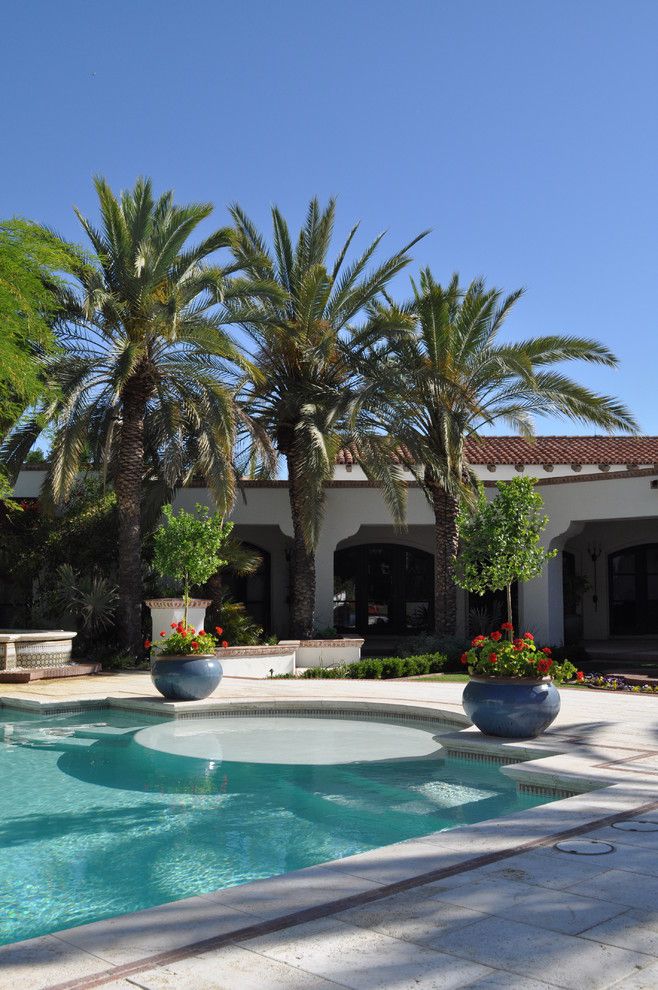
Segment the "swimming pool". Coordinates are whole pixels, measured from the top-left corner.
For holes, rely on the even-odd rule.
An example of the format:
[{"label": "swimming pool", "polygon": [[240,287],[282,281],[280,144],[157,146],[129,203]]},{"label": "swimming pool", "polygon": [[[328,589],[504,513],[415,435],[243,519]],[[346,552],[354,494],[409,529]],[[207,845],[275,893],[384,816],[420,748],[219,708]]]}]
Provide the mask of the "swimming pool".
[{"label": "swimming pool", "polygon": [[111,709],[45,716],[0,707],[0,945],[316,864],[410,838],[532,807],[551,798],[519,793],[496,765],[442,757],[437,726],[342,718],[288,717],[245,717],[167,720]]}]

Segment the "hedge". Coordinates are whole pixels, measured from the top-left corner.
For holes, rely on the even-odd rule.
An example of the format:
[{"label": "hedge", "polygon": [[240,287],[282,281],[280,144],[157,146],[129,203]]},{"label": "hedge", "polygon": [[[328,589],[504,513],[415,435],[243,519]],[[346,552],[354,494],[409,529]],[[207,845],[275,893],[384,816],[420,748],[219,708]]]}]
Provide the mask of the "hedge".
[{"label": "hedge", "polygon": [[446,655],[439,653],[433,653],[408,657],[366,658],[356,662],[335,667],[315,667],[306,669],[302,677],[312,679],[387,679],[423,675],[442,671],[445,667],[448,659]]}]

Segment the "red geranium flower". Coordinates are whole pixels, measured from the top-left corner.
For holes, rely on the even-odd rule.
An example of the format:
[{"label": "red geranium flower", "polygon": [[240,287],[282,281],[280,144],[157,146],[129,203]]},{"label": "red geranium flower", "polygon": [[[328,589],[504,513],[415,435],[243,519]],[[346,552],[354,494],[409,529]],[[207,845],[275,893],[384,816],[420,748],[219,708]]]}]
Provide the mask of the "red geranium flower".
[{"label": "red geranium flower", "polygon": [[193,640],[191,644],[192,649],[196,650],[197,648],[198,650],[199,645],[197,641]]},{"label": "red geranium flower", "polygon": [[172,629],[176,629],[177,627],[177,623],[175,622],[171,622],[170,626]]},{"label": "red geranium flower", "polygon": [[151,641],[148,639],[147,638],[144,642],[144,648],[146,649],[150,649],[152,645]]},{"label": "red geranium flower", "polygon": [[468,654],[465,652],[461,655],[460,662],[464,665],[468,664],[469,658],[468,659]]},{"label": "red geranium flower", "polygon": [[166,632],[164,630],[160,632],[160,636],[162,637],[164,637],[166,636]]},{"label": "red geranium flower", "polygon": [[533,640],[534,642],[534,636],[531,632],[526,632],[523,634],[523,638],[526,639]]},{"label": "red geranium flower", "polygon": [[230,645],[229,644],[228,642],[224,640],[221,644],[222,648],[226,648]]},{"label": "red geranium flower", "polygon": [[497,631],[495,631],[490,634],[490,638],[495,641],[496,641],[500,640],[502,636],[501,632]]},{"label": "red geranium flower", "polygon": [[197,635],[201,636],[206,635],[205,630],[201,629],[202,630],[199,630]]},{"label": "red geranium flower", "polygon": [[474,638],[471,645],[474,647],[478,647],[479,646],[484,642],[485,638],[484,636],[480,635]]},{"label": "red geranium flower", "polygon": [[489,657],[489,661],[492,663],[496,663],[498,658],[496,653],[490,653]]},{"label": "red geranium flower", "polygon": [[545,658],[539,660],[537,664],[538,671],[543,674],[548,673],[553,664],[552,660]]},{"label": "red geranium flower", "polygon": [[217,635],[221,635],[223,631],[223,628],[220,626],[216,626],[215,629]]},{"label": "red geranium flower", "polygon": [[514,643],[513,648],[515,651],[519,652],[523,651],[525,647],[523,643],[518,641]]},{"label": "red geranium flower", "polygon": [[585,676],[583,671],[577,671],[576,677],[578,681],[583,681]]},{"label": "red geranium flower", "polygon": [[542,649],[542,652],[548,656],[551,656],[552,652],[551,648],[547,647],[546,647]]},{"label": "red geranium flower", "polygon": [[501,629],[508,631],[513,631],[513,624],[510,622],[506,622],[501,624]]}]

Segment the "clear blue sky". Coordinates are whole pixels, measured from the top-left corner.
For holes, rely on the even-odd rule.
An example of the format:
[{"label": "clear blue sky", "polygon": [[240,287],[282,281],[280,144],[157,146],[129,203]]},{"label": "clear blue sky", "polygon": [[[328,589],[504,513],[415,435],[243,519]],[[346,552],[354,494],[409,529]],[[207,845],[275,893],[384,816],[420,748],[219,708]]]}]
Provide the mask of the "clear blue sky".
[{"label": "clear blue sky", "polygon": [[[427,226],[434,231],[415,251],[415,266],[430,264],[437,277],[485,275],[491,285],[528,290],[509,326],[513,337],[556,330],[596,336],[615,349],[622,362],[620,371],[584,371],[593,387],[621,395],[634,409],[644,431],[658,433],[657,366],[658,210],[657,206],[658,4],[653,0],[353,0],[243,0],[239,4],[216,0],[32,0],[5,5],[0,43],[1,136],[0,215],[20,214],[48,223],[72,238],[79,235],[71,205],[94,212],[91,175],[102,172],[117,189],[131,185],[138,174],[152,175],[157,188],[174,188],[179,200],[212,200],[217,226],[226,222],[225,204],[236,199],[262,225],[274,201],[297,223],[311,194],[339,197],[339,229],[361,218],[364,239],[387,227],[391,251]],[[578,428],[545,419],[539,432],[579,432]]]}]

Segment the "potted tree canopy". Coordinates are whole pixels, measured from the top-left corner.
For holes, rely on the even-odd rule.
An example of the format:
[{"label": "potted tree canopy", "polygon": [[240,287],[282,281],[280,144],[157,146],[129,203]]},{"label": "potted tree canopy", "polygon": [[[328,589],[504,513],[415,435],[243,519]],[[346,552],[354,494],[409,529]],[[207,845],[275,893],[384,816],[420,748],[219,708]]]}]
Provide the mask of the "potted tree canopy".
[{"label": "potted tree canopy", "polygon": [[[162,628],[153,627],[153,639],[145,641],[145,647],[151,651],[151,676],[156,689],[169,700],[199,700],[206,697],[216,689],[222,678],[222,665],[216,653],[217,642],[226,648],[229,643],[221,639],[221,627],[215,629],[216,636],[202,628],[207,601],[190,599],[191,586],[204,583],[227,562],[221,557],[222,548],[233,527],[232,523],[225,522],[218,514],[211,514],[205,506],[197,505],[193,514],[181,509],[176,515],[170,505],[163,508],[164,521],[154,534],[154,566],[158,574],[178,582],[182,588],[182,599],[149,600],[153,621],[162,623]],[[162,612],[170,621],[162,622]],[[167,605],[172,609],[168,616],[165,609]]]},{"label": "potted tree canopy", "polygon": [[475,637],[461,659],[471,675],[461,700],[466,714],[481,731],[490,735],[520,738],[538,736],[553,722],[560,710],[560,696],[554,682],[584,676],[568,661],[555,663],[550,646],[539,648],[531,631],[515,634],[512,612],[511,589],[513,581],[527,581],[537,576],[545,564],[556,552],[544,548],[539,541],[548,519],[542,512],[543,502],[531,478],[520,477],[497,484],[497,496],[489,502],[481,488],[476,505],[462,508],[458,521],[460,548],[456,562],[455,579],[460,587],[477,594],[505,590],[508,616],[499,628]]}]

